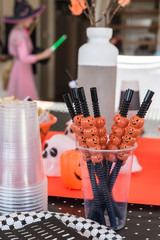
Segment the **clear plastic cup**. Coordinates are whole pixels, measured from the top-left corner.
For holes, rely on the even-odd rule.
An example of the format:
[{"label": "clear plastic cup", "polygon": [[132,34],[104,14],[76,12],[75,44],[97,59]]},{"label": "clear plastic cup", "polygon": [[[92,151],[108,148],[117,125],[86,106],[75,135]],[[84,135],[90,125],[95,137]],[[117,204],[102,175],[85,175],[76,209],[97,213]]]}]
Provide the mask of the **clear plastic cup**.
[{"label": "clear plastic cup", "polygon": [[47,210],[47,180],[44,175],[43,164],[41,150],[40,132],[39,128],[37,104],[31,101],[18,101],[14,102],[6,102],[0,104],[0,213],[18,211],[34,211]]},{"label": "clear plastic cup", "polygon": [[4,103],[0,104],[0,164],[0,186],[15,187],[25,187],[36,184],[40,182],[44,179],[44,174],[42,160],[41,150],[40,133],[39,128],[37,106],[35,102],[16,101],[16,102]]},{"label": "clear plastic cup", "polygon": [[37,185],[38,186],[38,190],[37,191],[36,186],[30,188],[10,188],[0,188],[0,212],[2,213],[6,212],[5,213],[17,211],[39,211],[41,210],[46,211],[47,209],[47,201],[48,197],[47,190],[47,178],[45,178],[41,183]]},{"label": "clear plastic cup", "polygon": [[78,147],[80,151],[82,176],[83,190],[84,199],[85,217],[94,220],[115,230],[121,229],[125,225],[126,219],[128,201],[128,197],[130,180],[133,155],[134,150],[137,146],[136,144],[134,147],[126,149],[116,150],[95,150],[83,148],[79,146]]}]

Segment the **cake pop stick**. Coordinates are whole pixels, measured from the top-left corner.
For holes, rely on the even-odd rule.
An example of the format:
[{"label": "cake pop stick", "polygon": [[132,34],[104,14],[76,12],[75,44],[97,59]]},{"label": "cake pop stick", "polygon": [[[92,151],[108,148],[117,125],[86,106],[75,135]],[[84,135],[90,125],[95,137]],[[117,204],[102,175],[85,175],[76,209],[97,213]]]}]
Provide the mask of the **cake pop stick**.
[{"label": "cake pop stick", "polygon": [[[137,138],[142,131],[142,128],[144,124],[144,118],[147,111],[150,105],[152,100],[151,100],[154,94],[155,93],[150,90],[148,90],[144,99],[136,116],[132,116],[130,120],[129,126],[127,127],[125,136],[124,136],[122,144],[120,146],[121,149],[125,148],[129,148],[134,146],[134,145],[137,140]],[[126,161],[128,157],[128,153],[122,152],[118,154],[117,155],[118,159],[116,164],[110,176],[109,182],[109,186],[110,190],[111,191],[117,178],[118,174],[123,163],[123,161]],[[132,131],[130,130],[132,127]],[[137,131],[138,130],[140,131]]]},{"label": "cake pop stick", "polygon": [[[114,213],[111,199],[109,193],[102,167],[101,163],[103,160],[103,156],[101,153],[97,153],[93,154],[92,152],[91,157],[91,159],[94,164],[95,162],[95,167],[97,175],[99,179],[103,193],[104,198],[105,202],[105,206],[107,210],[109,219],[110,221],[111,228],[115,229],[116,227],[116,219]],[[86,99],[85,95],[84,90],[83,88],[78,88],[78,93],[82,108],[84,118],[83,116],[81,123],[83,128],[86,129],[91,129],[95,126],[95,122],[96,122],[94,117],[90,116]],[[89,148],[98,149],[100,149],[99,140],[98,136],[94,136],[96,137],[89,138],[88,137],[86,141]]]},{"label": "cake pop stick", "polygon": [[[88,171],[91,184],[91,186],[93,194],[94,197],[93,202],[94,203],[90,212],[90,216],[89,216],[91,219],[96,221],[100,223],[101,224],[106,225],[105,219],[104,216],[102,209],[100,205],[100,200],[98,194],[98,189],[96,180],[94,172],[92,168],[92,163],[90,160],[90,155],[86,156],[85,156],[87,164]],[[83,115],[81,114],[81,110],[78,98],[77,89],[76,88],[72,89],[72,94],[76,111],[75,116],[74,115],[73,112],[73,108],[72,103],[70,97],[68,101],[68,94],[66,99],[66,95],[64,95],[64,98],[66,102],[67,106],[72,117],[74,117],[75,118],[72,118],[75,125],[77,124],[77,127],[81,127],[80,124],[81,126],[80,122]],[[79,135],[78,139],[81,139],[81,136],[83,136],[83,130],[80,132],[76,131],[77,135]],[[80,140],[79,145],[83,147],[85,146],[85,145],[83,141],[81,142]],[[88,159],[89,157],[89,161]],[[77,114],[79,115],[76,115]]]},{"label": "cake pop stick", "polygon": [[65,35],[63,35],[52,45],[50,49],[51,49],[52,52],[56,50],[67,38],[67,35],[63,34]]}]

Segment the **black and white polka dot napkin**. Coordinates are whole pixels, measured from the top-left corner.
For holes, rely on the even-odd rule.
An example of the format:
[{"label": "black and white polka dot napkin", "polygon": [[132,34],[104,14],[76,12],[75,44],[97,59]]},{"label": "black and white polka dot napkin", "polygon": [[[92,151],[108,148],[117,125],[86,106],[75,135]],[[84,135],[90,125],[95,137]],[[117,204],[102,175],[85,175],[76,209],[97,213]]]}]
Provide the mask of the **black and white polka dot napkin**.
[{"label": "black and white polka dot napkin", "polygon": [[6,239],[15,240],[24,240],[22,239],[30,240],[34,239],[36,240],[40,239],[58,240],[62,239],[75,240],[87,239],[98,240],[98,239],[103,240],[108,240],[106,239],[115,240],[122,239],[122,237],[114,231],[91,220],[76,216],[68,214],[53,212],[38,212],[40,213],[32,212],[26,213],[16,213],[8,214],[0,216],[0,239],[8,240]]}]

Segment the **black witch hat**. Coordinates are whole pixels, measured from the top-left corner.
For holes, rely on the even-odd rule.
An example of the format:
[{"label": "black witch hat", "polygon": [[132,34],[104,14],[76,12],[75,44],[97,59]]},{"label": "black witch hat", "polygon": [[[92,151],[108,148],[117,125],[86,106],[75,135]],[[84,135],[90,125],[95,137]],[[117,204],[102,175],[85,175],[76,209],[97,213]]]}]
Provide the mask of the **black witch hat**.
[{"label": "black witch hat", "polygon": [[40,15],[46,8],[46,6],[45,5],[41,5],[40,7],[36,9],[32,9],[31,5],[25,0],[15,0],[14,12],[14,16],[8,17],[3,17],[2,20],[7,23],[14,24],[18,23],[24,20],[31,19],[32,19]]}]

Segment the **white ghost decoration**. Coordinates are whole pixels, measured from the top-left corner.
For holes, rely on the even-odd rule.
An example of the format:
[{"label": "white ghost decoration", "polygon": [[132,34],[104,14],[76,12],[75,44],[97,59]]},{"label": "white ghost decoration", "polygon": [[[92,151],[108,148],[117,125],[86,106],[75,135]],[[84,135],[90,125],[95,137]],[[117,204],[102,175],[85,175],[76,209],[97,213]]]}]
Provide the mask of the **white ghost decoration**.
[{"label": "white ghost decoration", "polygon": [[132,173],[142,171],[142,168],[138,161],[136,156],[134,154],[133,156],[132,169],[131,171]]},{"label": "white ghost decoration", "polygon": [[76,146],[76,142],[67,136],[65,135],[59,134],[57,134],[45,142],[45,145],[42,153],[43,159],[44,172],[46,176],[61,176],[60,169],[60,157],[63,152],[67,150],[74,149]]},{"label": "white ghost decoration", "polygon": [[[134,154],[133,156],[133,160],[132,164],[131,173],[133,173],[137,172],[142,171],[142,168],[139,163],[136,156]],[[124,166],[122,166],[121,170],[120,170],[122,174],[127,174],[129,171],[130,164],[131,158],[131,156],[129,156]]]},{"label": "white ghost decoration", "polygon": [[75,141],[76,140],[75,137],[75,133],[71,130],[71,126],[73,122],[71,118],[70,120],[66,122],[66,127],[64,133],[65,135],[69,137]]}]

